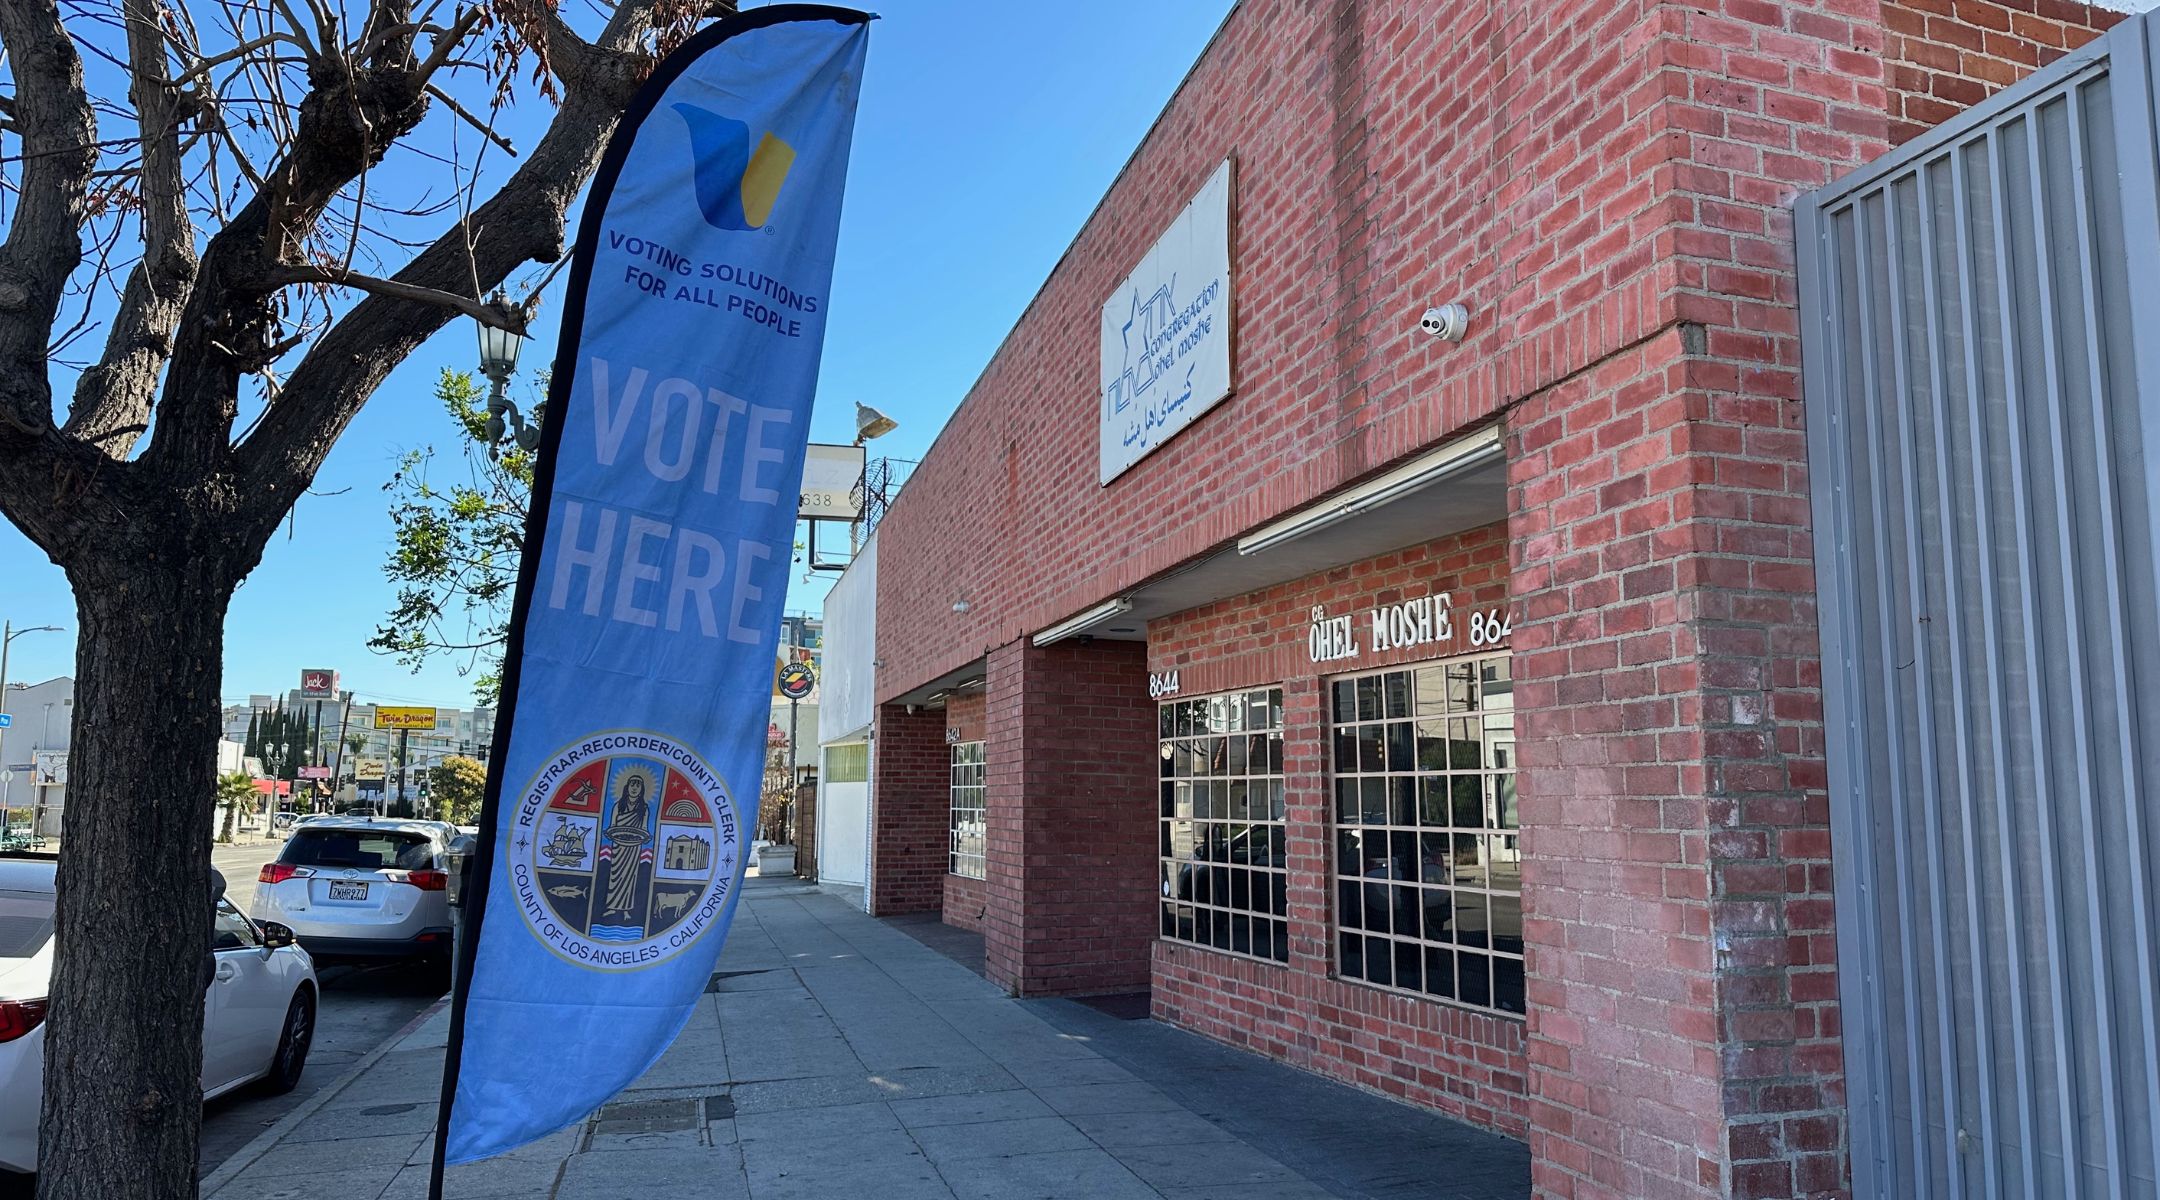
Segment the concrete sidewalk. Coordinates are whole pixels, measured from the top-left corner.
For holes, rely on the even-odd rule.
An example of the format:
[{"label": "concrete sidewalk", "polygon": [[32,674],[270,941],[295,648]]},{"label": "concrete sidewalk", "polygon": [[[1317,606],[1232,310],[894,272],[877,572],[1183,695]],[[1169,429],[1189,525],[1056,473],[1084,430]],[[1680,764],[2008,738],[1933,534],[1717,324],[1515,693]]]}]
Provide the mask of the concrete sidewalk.
[{"label": "concrete sidewalk", "polygon": [[[461,1200],[516,1196],[571,1200],[844,1200],[1046,1200],[1073,1197],[1149,1200],[1299,1200],[1341,1197],[1518,1200],[1529,1191],[1523,1146],[1146,1021],[1125,1021],[1070,1001],[1019,1001],[891,923],[874,920],[791,879],[750,880],[711,991],[679,1041],[651,1072],[585,1124],[500,1158],[451,1171],[446,1194]],[[424,1196],[447,1013],[441,1013],[328,1089],[205,1182],[211,1200],[405,1200]]]}]

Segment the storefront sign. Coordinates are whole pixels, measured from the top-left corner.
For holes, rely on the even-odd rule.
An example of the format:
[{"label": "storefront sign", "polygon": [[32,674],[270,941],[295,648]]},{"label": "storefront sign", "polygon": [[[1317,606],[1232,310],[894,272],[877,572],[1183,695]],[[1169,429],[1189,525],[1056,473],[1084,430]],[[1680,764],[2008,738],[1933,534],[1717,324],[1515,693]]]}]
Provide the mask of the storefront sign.
[{"label": "storefront sign", "polygon": [[1309,637],[1309,650],[1311,661],[1315,663],[1333,662],[1355,657],[1360,651],[1349,615],[1330,617],[1323,606],[1316,606],[1312,610]]},{"label": "storefront sign", "polygon": [[1101,310],[1100,482],[1106,485],[1228,395],[1231,389],[1232,289],[1229,234],[1233,168],[1226,160],[1123,282],[1106,299]]},{"label": "storefront sign", "polygon": [[1467,628],[1467,649],[1476,650],[1501,645],[1511,634],[1512,616],[1502,607],[1471,611],[1461,624],[1451,593],[1437,592],[1369,609],[1361,632],[1351,614],[1330,616],[1323,605],[1312,607],[1308,636],[1309,658],[1315,664],[1352,660],[1367,652],[1380,653],[1456,643],[1460,634]]},{"label": "storefront sign", "polygon": [[1449,593],[1435,593],[1389,605],[1378,606],[1370,611],[1371,648],[1376,652],[1411,648],[1437,642],[1453,641],[1455,635]]},{"label": "storefront sign", "polygon": [[801,701],[815,690],[816,676],[809,664],[804,662],[788,662],[779,669],[776,676],[776,691],[782,697],[792,701]]},{"label": "storefront sign", "polygon": [[864,475],[865,451],[863,446],[811,443],[807,447],[798,514],[802,518],[852,522],[860,516],[859,489]]},{"label": "storefront sign", "polygon": [[1160,699],[1178,694],[1181,688],[1178,670],[1173,670],[1168,672],[1151,673],[1149,677],[1148,692],[1151,699]]},{"label": "storefront sign", "polygon": [[338,697],[339,673],[331,669],[302,669],[299,696],[304,700],[332,700]]},{"label": "storefront sign", "polygon": [[434,730],[437,723],[437,709],[430,707],[376,706],[373,715],[373,727],[377,729],[398,730]]}]

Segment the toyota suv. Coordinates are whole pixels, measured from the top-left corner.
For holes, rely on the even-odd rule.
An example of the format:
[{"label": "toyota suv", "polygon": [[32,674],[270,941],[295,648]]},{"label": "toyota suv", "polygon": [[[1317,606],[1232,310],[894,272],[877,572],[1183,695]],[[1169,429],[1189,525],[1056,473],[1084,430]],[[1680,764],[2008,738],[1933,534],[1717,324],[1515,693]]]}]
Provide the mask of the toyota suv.
[{"label": "toyota suv", "polygon": [[439,822],[335,817],[295,827],[276,860],[261,867],[252,915],[291,927],[302,946],[318,959],[361,958],[448,958],[451,950],[451,919],[447,902],[447,853],[454,828]]}]

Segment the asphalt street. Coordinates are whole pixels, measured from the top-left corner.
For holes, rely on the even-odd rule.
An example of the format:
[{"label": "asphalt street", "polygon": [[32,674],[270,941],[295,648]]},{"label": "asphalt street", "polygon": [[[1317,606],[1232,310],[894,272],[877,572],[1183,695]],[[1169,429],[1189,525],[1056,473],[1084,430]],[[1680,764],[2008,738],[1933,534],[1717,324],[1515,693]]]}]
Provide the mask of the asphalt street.
[{"label": "asphalt street", "polygon": [[[446,991],[448,979],[443,971],[418,965],[317,966],[322,995],[315,1038],[306,1069],[296,1090],[284,1095],[266,1095],[253,1086],[208,1103],[204,1113],[199,1174],[207,1174],[317,1090],[338,1078],[370,1051],[403,1028]],[[261,865],[273,859],[283,843],[277,840],[213,847],[213,865],[227,877],[229,894],[243,910],[252,911],[254,887]],[[13,1200],[30,1195],[26,1181],[0,1176],[0,1200]]]}]

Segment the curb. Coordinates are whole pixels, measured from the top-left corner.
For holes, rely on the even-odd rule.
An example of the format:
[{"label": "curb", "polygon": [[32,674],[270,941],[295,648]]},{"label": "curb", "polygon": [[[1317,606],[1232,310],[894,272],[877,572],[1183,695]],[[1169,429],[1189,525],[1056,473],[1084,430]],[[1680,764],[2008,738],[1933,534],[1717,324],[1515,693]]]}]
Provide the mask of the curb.
[{"label": "curb", "polygon": [[432,1018],[450,1002],[446,995],[431,1004],[357,1062],[340,1077],[312,1094],[220,1164],[214,1171],[200,1180],[197,1187],[198,1196],[208,1200],[276,1146],[290,1128],[312,1116]]}]

